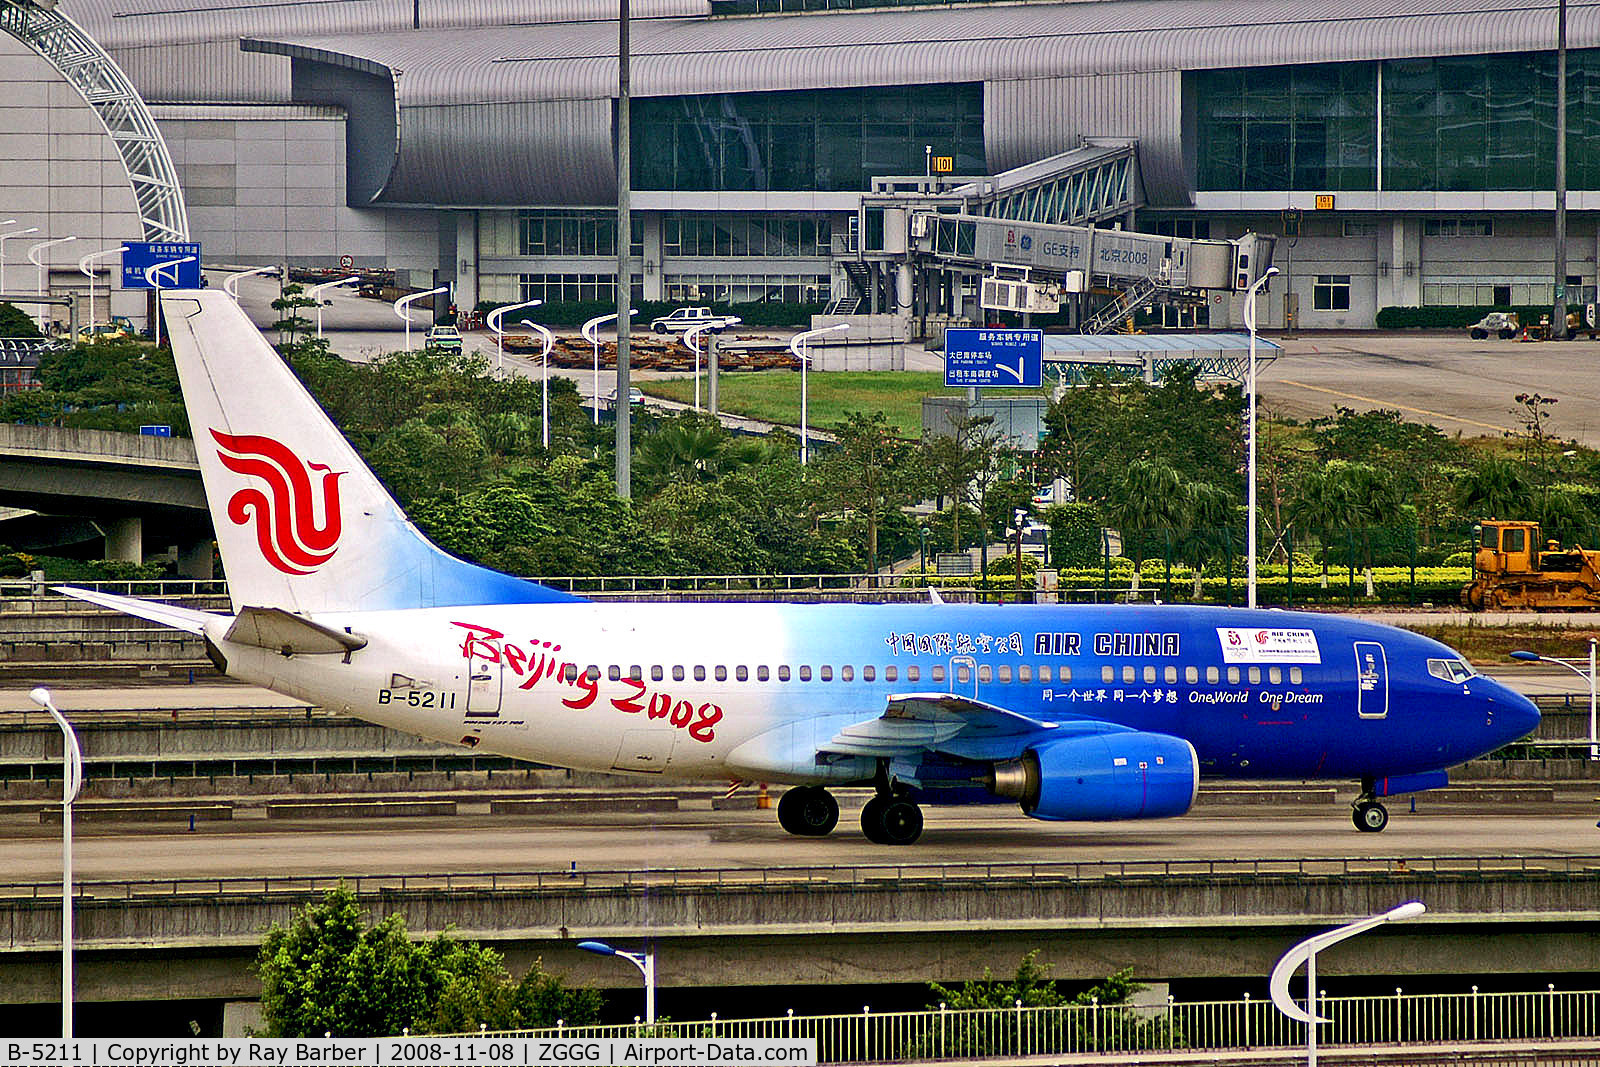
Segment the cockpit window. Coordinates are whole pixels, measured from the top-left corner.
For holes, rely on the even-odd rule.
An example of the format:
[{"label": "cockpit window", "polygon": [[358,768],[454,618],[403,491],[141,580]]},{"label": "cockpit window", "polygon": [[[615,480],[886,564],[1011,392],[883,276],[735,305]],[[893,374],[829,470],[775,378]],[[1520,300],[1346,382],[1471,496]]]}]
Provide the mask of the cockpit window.
[{"label": "cockpit window", "polygon": [[1428,659],[1428,668],[1430,675],[1452,683],[1465,681],[1476,673],[1467,663],[1458,659]]}]

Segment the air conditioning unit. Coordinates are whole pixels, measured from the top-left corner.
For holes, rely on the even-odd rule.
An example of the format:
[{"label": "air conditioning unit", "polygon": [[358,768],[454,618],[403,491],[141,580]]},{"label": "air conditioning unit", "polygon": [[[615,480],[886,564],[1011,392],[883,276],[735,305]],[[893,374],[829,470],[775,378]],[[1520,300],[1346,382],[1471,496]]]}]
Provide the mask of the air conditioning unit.
[{"label": "air conditioning unit", "polygon": [[1023,280],[1015,280],[992,277],[983,277],[980,286],[980,306],[986,309],[1031,313],[1056,313],[1060,306],[1060,289],[1054,285],[1047,286]]},{"label": "air conditioning unit", "polygon": [[925,213],[916,213],[911,216],[910,225],[910,233],[913,238],[924,238],[929,234],[930,216]]}]

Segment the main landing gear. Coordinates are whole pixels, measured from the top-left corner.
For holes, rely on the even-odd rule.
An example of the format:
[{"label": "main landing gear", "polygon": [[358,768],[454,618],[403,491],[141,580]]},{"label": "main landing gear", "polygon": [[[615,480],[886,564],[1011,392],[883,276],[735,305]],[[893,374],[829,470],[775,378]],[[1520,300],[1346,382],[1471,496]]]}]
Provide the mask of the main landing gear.
[{"label": "main landing gear", "polygon": [[910,845],[919,839],[924,823],[920,807],[903,791],[896,790],[889,776],[887,760],[880,760],[875,780],[877,792],[861,810],[862,831],[869,841],[883,845]]},{"label": "main landing gear", "polygon": [[1352,819],[1355,826],[1359,831],[1375,833],[1383,831],[1387,826],[1389,818],[1387,810],[1384,805],[1376,800],[1374,790],[1375,784],[1371,779],[1363,781],[1361,794],[1353,802]]},{"label": "main landing gear", "polygon": [[789,790],[780,798],[778,806],[778,818],[782,828],[795,836],[822,837],[830,833],[837,824],[839,816],[838,803],[827,790],[819,786],[801,786]]}]

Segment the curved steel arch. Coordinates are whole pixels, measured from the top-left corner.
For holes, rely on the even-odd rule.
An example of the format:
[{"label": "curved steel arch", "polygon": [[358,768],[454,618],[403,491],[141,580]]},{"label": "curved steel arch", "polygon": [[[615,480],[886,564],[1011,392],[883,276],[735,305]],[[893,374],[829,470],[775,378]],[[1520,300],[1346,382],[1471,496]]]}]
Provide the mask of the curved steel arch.
[{"label": "curved steel arch", "polygon": [[124,73],[98,43],[48,1],[43,5],[30,0],[0,0],[0,28],[40,55],[76,89],[97,114],[123,160],[135,195],[147,241],[188,241],[186,207],[171,156],[148,108]]}]

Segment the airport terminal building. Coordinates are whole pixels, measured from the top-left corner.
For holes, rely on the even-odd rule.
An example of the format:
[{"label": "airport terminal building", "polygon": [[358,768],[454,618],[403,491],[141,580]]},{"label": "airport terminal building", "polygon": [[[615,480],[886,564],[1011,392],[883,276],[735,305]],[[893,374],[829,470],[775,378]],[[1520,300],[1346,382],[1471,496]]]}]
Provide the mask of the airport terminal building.
[{"label": "airport terminal building", "polygon": [[[1278,0],[1041,0],[877,6],[872,0],[637,0],[632,9],[633,291],[646,299],[830,300],[857,284],[836,257],[870,226],[861,203],[876,179],[945,170],[982,179],[1095,143],[1135,141],[1136,166],[1118,222],[1139,230],[1211,238],[1284,231],[1284,210],[1300,209],[1299,235],[1279,241],[1276,261],[1285,274],[1261,308],[1264,324],[1283,323],[1286,288],[1304,327],[1368,327],[1383,306],[1543,303],[1552,298],[1556,13],[1552,3],[1510,0],[1465,11],[1442,0],[1341,0],[1315,5]],[[166,144],[187,208],[187,227],[211,263],[392,267],[413,284],[451,282],[463,307],[482,299],[607,299],[615,294],[616,4],[599,0],[60,0],[59,9],[101,44],[139,90]],[[1600,207],[1600,11],[1575,5],[1568,21],[1569,300],[1594,300]],[[1237,298],[1217,294],[1212,323],[1235,320]],[[36,192],[0,188],[21,213]],[[12,154],[4,185],[31,180]]]}]

